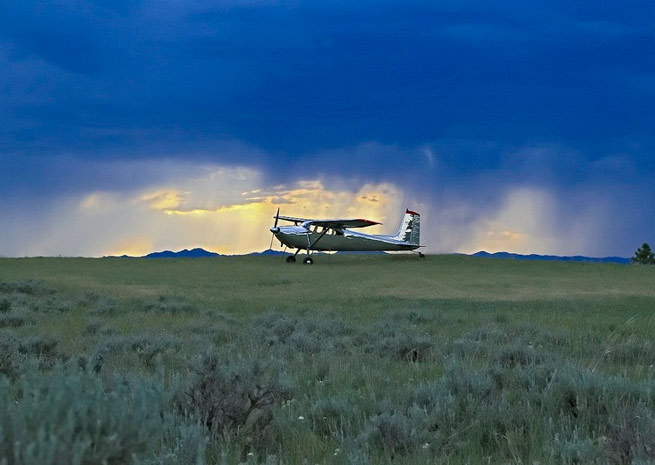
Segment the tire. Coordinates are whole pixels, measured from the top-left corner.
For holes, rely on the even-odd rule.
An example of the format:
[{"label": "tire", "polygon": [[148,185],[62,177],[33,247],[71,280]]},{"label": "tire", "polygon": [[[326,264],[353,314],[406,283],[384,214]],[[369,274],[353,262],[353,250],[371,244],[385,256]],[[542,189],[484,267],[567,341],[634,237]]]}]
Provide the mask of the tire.
[{"label": "tire", "polygon": [[291,255],[286,257],[286,263],[295,263],[296,261],[296,260],[295,256]]},{"label": "tire", "polygon": [[313,263],[313,259],[311,257],[307,257],[303,260],[303,264],[310,265],[314,264]]}]

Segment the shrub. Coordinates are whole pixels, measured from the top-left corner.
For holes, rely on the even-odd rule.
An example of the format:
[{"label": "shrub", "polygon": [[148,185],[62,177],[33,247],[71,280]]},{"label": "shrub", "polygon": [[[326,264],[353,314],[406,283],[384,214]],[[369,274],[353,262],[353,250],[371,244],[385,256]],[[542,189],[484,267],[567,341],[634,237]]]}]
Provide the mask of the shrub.
[{"label": "shrub", "polygon": [[415,407],[411,407],[405,412],[396,412],[398,411],[384,412],[374,416],[370,419],[369,426],[364,430],[362,437],[367,443],[381,450],[387,451],[393,454],[407,454],[428,441],[430,437],[427,426],[427,416],[425,411]]},{"label": "shrub", "polygon": [[11,308],[12,303],[9,299],[5,298],[1,298],[3,299],[0,299],[0,313],[8,313]]},{"label": "shrub", "polygon": [[0,331],[0,374],[13,378],[17,376],[26,359],[25,355],[19,351],[19,341],[12,333],[5,331]]},{"label": "shrub", "polygon": [[127,352],[136,354],[146,366],[152,367],[153,362],[156,355],[179,343],[176,338],[164,335],[141,334],[137,335],[122,336],[118,335],[108,335],[98,342],[96,346],[90,362],[97,372],[101,369],[107,357],[120,354]]},{"label": "shrub", "polygon": [[482,353],[485,346],[481,342],[477,340],[473,340],[468,338],[461,338],[453,341],[447,344],[446,349],[446,353],[461,358],[465,358],[469,356],[473,356],[477,354]]},{"label": "shrub", "polygon": [[647,407],[643,402],[639,402],[635,405],[630,405],[625,408],[616,410],[609,420],[609,426],[606,436],[602,437],[602,442],[612,463],[622,464],[643,463],[653,463],[655,459],[655,416],[652,409]]},{"label": "shrub", "polygon": [[98,298],[93,302],[93,306],[89,309],[89,313],[96,315],[100,315],[111,316],[116,314],[118,310],[118,306],[115,300],[108,298]]},{"label": "shrub", "polygon": [[483,327],[476,329],[463,336],[464,339],[468,339],[477,342],[484,342],[498,344],[506,343],[508,339],[508,334],[504,331],[498,328],[492,327]]},{"label": "shrub", "polygon": [[95,318],[93,318],[88,321],[85,326],[85,332],[88,334],[93,335],[97,334],[100,330],[102,326],[102,320]]},{"label": "shrub", "polygon": [[430,311],[421,309],[417,310],[402,311],[400,310],[395,312],[390,315],[390,319],[394,321],[403,322],[408,322],[414,324],[424,324],[429,322],[435,319],[435,314],[434,310]]},{"label": "shrub", "polygon": [[383,357],[389,357],[414,363],[433,359],[435,352],[434,344],[429,336],[419,334],[400,331],[390,335],[384,336],[367,344],[364,348],[366,352],[373,353]]},{"label": "shrub", "polygon": [[142,461],[139,465],[205,465],[206,451],[208,443],[208,438],[204,430],[201,425],[193,424],[187,424],[187,422],[175,417],[169,417],[166,423],[162,443],[167,447],[154,457]]},{"label": "shrub", "polygon": [[[480,370],[472,370],[460,365],[448,365],[443,376],[436,381],[417,387],[409,403],[427,414],[424,423],[413,423],[427,429],[431,436],[431,448],[447,455],[458,450],[478,448],[478,454],[505,453],[504,457],[531,463],[540,450],[549,451],[550,459],[556,463],[649,463],[655,459],[655,417],[653,413],[654,401],[651,381],[639,383],[620,377],[610,377],[555,360],[548,360],[541,364],[533,364],[534,357],[516,357],[512,355],[511,360],[524,360],[530,363],[506,363],[501,358],[496,365]],[[408,417],[409,408],[405,406],[396,412]],[[514,354],[511,348],[504,347],[498,352]]]},{"label": "shrub", "polygon": [[609,361],[623,365],[634,365],[640,363],[652,363],[652,356],[654,347],[652,341],[641,341],[630,339],[622,343],[607,349],[606,356]]},{"label": "shrub", "polygon": [[142,307],[144,311],[153,312],[177,314],[182,313],[192,313],[197,312],[198,308],[193,305],[178,298],[171,296],[166,296],[162,295],[155,300],[147,302]]},{"label": "shrub", "polygon": [[570,437],[562,437],[556,434],[550,446],[550,455],[553,462],[569,465],[597,463],[604,463],[603,456],[606,456],[598,446],[597,442],[590,438],[578,438],[577,431]]},{"label": "shrub", "polygon": [[58,341],[54,338],[47,336],[32,336],[20,342],[19,349],[21,353],[51,360],[57,359],[58,355],[56,348]]},{"label": "shrub", "polygon": [[88,290],[84,292],[84,293],[82,301],[88,303],[92,303],[96,302],[102,297],[100,293],[96,290]]},{"label": "shrub", "polygon": [[206,340],[215,344],[222,344],[231,340],[234,336],[234,331],[227,326],[219,324],[195,324],[187,328],[189,332],[202,336],[204,340]]},{"label": "shrub", "polygon": [[337,316],[327,316],[327,317],[318,319],[313,325],[317,333],[327,337],[347,336],[354,333],[355,329],[341,318]]},{"label": "shrub", "polygon": [[30,279],[23,281],[18,281],[0,282],[0,293],[20,293],[29,295],[33,295],[46,292],[46,290],[43,286],[41,282],[37,280]]},{"label": "shrub", "polygon": [[269,345],[278,344],[284,344],[291,335],[296,330],[297,321],[293,319],[276,312],[270,312],[256,318],[253,323],[254,336]]},{"label": "shrub", "polygon": [[12,313],[8,313],[6,314],[0,314],[0,328],[11,327],[19,327],[25,325],[26,319],[22,314]]},{"label": "shrub", "polygon": [[141,381],[128,383],[120,380],[111,380],[106,383],[92,373],[81,372],[71,365],[58,365],[49,373],[43,373],[34,367],[28,368],[20,380],[18,389],[13,389],[7,379],[0,379],[0,457],[4,457],[8,464],[41,465],[64,463],[91,464],[126,464],[153,453],[162,436],[164,396],[160,389]]},{"label": "shrub", "polygon": [[319,353],[324,347],[323,341],[321,339],[316,333],[312,334],[304,329],[300,329],[293,332],[287,340],[287,344],[296,349],[302,352],[313,354]]},{"label": "shrub", "polygon": [[518,366],[542,364],[549,358],[549,354],[537,349],[530,345],[513,344],[515,345],[506,346],[499,348],[493,358],[496,363],[502,367],[513,368]]},{"label": "shrub", "polygon": [[310,412],[310,418],[312,423],[312,427],[319,435],[341,437],[351,435],[353,432],[355,420],[359,413],[358,408],[342,395],[318,399],[312,406]]},{"label": "shrub", "polygon": [[225,362],[221,360],[216,353],[205,353],[194,361],[191,381],[178,398],[177,404],[182,411],[188,411],[212,433],[217,436],[224,436],[232,434],[245,434],[259,447],[265,446],[267,430],[273,418],[273,408],[274,404],[290,398],[291,390],[290,385],[281,366],[271,360],[264,361],[256,359]]}]

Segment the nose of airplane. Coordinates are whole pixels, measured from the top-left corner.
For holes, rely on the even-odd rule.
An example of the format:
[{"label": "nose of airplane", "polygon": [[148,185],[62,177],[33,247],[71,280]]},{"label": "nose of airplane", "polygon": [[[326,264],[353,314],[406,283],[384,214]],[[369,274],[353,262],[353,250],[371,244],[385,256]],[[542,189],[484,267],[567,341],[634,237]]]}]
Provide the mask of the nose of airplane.
[{"label": "nose of airplane", "polygon": [[280,232],[280,228],[278,227],[272,227],[271,229],[270,227],[270,232],[273,232],[271,233],[276,234]]}]

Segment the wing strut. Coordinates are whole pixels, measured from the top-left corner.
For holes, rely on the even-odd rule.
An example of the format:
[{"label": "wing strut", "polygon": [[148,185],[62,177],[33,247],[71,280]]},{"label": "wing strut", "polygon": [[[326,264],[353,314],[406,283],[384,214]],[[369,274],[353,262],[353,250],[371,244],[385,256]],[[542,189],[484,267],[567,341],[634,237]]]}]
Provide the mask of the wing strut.
[{"label": "wing strut", "polygon": [[309,232],[307,235],[308,247],[308,252],[309,254],[309,250],[313,248],[316,244],[329,230],[329,228],[325,228],[320,234],[314,241],[310,243],[310,236]]}]

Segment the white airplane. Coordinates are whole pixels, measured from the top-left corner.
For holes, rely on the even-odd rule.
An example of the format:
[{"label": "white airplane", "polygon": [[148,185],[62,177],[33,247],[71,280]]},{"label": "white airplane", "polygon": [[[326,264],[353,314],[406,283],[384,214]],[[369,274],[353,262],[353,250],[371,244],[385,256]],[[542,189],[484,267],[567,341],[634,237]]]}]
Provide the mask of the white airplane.
[{"label": "white airplane", "polygon": [[[364,219],[339,219],[319,220],[284,216],[280,216],[278,207],[274,225],[270,230],[281,244],[293,249],[297,249],[295,253],[286,257],[286,263],[295,263],[297,254],[302,250],[306,250],[308,256],[303,260],[303,264],[313,264],[311,251],[413,251],[420,247],[419,243],[420,235],[420,214],[407,209],[396,235],[378,235],[362,233],[351,229],[373,226],[381,223]],[[278,226],[278,220],[293,222],[293,226]],[[423,254],[418,252],[420,258],[424,258]]]}]

